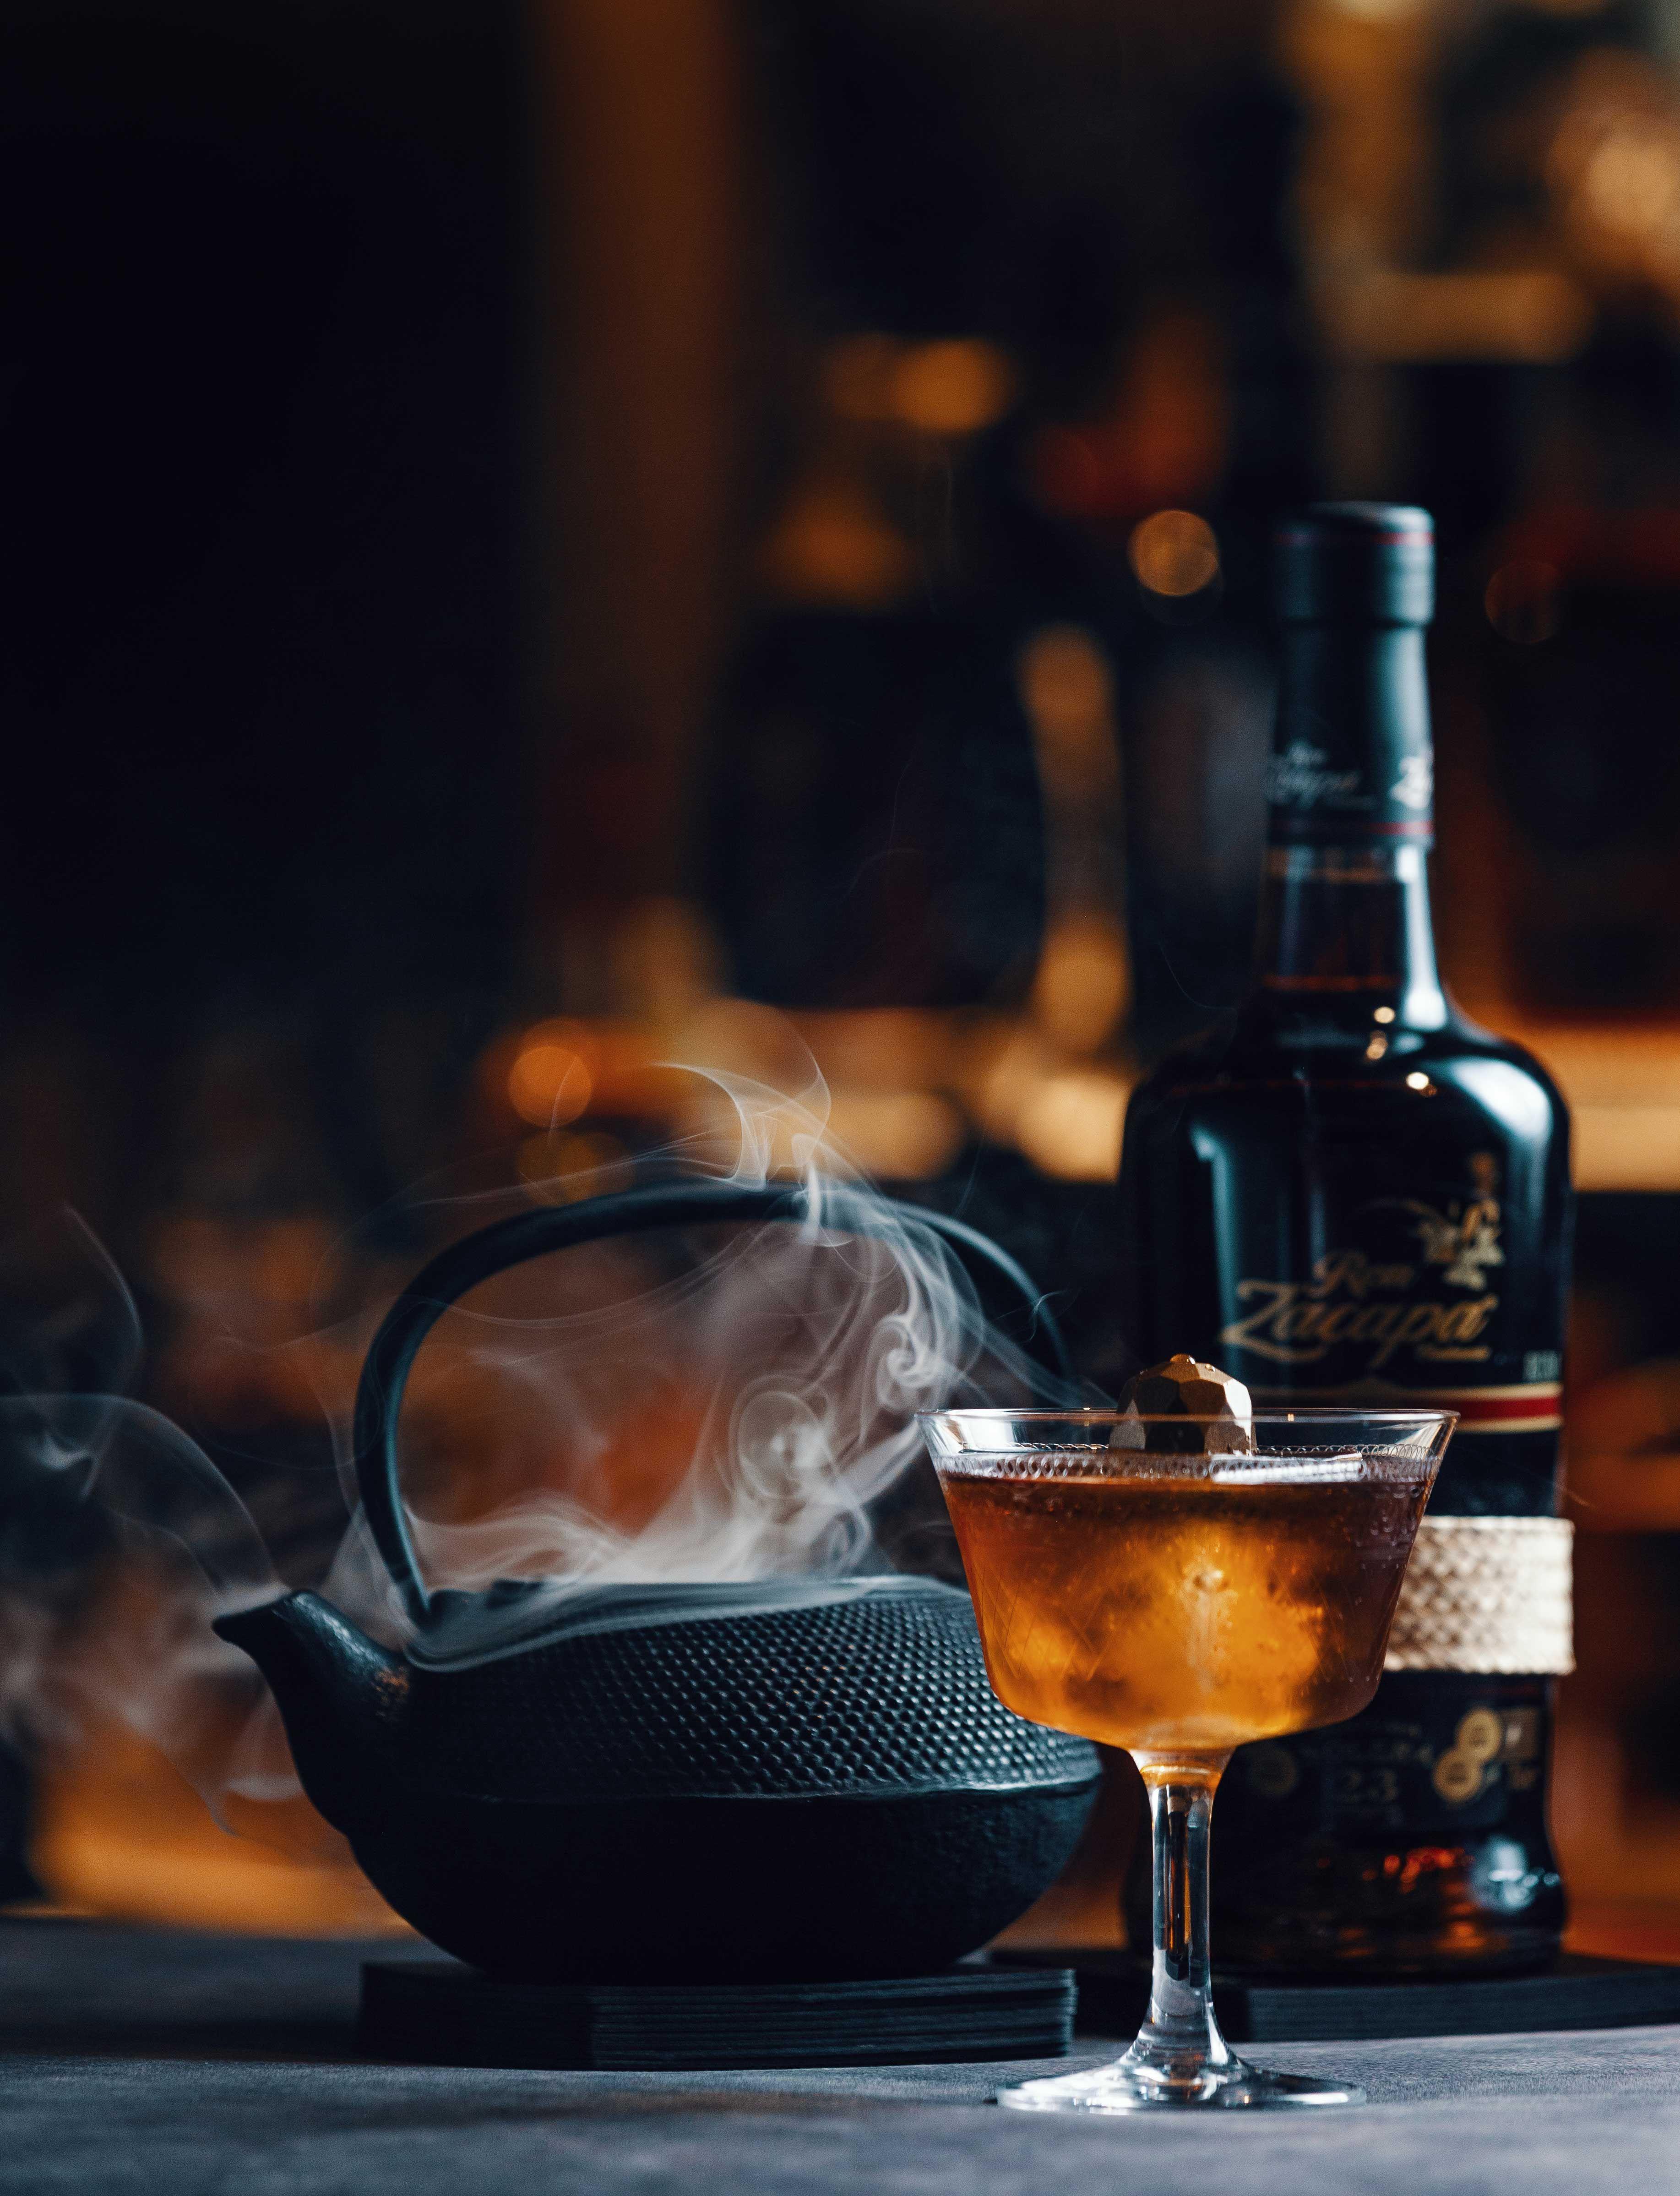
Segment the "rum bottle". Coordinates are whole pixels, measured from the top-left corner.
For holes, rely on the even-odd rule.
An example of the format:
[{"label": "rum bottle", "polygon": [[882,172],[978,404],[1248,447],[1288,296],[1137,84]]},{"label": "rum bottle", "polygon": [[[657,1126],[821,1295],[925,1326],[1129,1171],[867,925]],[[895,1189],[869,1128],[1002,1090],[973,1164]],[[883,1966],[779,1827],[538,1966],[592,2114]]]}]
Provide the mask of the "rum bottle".
[{"label": "rum bottle", "polygon": [[1426,863],[1432,836],[1432,762],[1423,635],[1434,606],[1430,516],[1408,507],[1344,503],[1314,506],[1280,529],[1275,565],[1283,650],[1256,979],[1234,1019],[1163,1062],[1132,1095],[1120,1178],[1131,1344],[1142,1363],[1186,1350],[1246,1382],[1259,1403],[1440,1403],[1460,1413],[1413,1561],[1377,1699],[1348,1722],[1237,1751],[1220,1787],[1213,1851],[1215,1939],[1231,1964],[1294,1971],[1470,1972],[1541,1964],[1556,1950],[1565,1905],[1545,1817],[1552,1679],[1569,1665],[1567,1527],[1557,1521],[1562,1351],[1571,1220],[1567,1110],[1534,1059],[1467,1020],[1444,991],[1435,968]]}]

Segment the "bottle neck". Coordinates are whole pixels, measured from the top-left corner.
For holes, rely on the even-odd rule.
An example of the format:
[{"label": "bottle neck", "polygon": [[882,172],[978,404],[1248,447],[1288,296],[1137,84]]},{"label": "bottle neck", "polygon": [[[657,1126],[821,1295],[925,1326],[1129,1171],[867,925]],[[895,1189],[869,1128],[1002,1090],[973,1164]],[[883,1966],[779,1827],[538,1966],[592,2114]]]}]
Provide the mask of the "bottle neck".
[{"label": "bottle neck", "polygon": [[1268,840],[1273,846],[1351,847],[1363,842],[1432,844],[1433,760],[1423,628],[1347,623],[1285,627],[1274,738],[1267,778]]},{"label": "bottle neck", "polygon": [[1377,1035],[1385,1028],[1427,1030],[1443,1026],[1449,1013],[1436,967],[1424,849],[1416,843],[1380,843],[1342,847],[1292,846],[1268,847],[1261,899],[1256,969],[1259,991],[1278,1009],[1293,1006],[1316,1017],[1376,1022]]},{"label": "bottle neck", "polygon": [[1308,1018],[1422,1029],[1440,1027],[1448,1014],[1436,968],[1425,860],[1432,835],[1432,753],[1423,628],[1344,623],[1290,626],[1285,629],[1276,733],[1268,775],[1268,843],[1256,970],[1261,991],[1279,1009],[1292,1003]]}]

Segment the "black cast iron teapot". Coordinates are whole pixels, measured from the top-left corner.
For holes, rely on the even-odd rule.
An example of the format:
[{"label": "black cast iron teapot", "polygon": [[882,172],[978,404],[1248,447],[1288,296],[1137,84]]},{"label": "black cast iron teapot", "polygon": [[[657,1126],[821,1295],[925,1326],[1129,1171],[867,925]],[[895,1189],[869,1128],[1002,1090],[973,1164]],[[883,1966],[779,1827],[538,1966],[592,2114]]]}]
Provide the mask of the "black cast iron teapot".
[{"label": "black cast iron teapot", "polygon": [[[478,1604],[500,1609],[540,1588],[501,1581],[481,1598],[425,1587],[395,1478],[395,1426],[408,1369],[425,1335],[448,1304],[502,1268],[607,1234],[732,1222],[805,1221],[805,1188],[689,1182],[534,1211],[485,1228],[442,1253],[402,1292],[374,1338],[359,1384],[355,1428],[357,1473],[367,1522],[416,1627],[403,1653],[376,1645],[319,1595],[300,1592],[216,1623],[258,1663],[276,1696],[303,1788],[395,1910],[445,1950],[500,1977],[551,1981],[663,1982],[863,1978],[935,1971],[975,1948],[1024,1911],[1071,1855],[1094,1794],[1099,1765],[1087,1743],[1016,1719],[990,1690],[967,1595],[936,1581],[900,1575],[598,1589],[573,1596],[513,1646],[463,1660],[451,1646]],[[984,1288],[1007,1285],[1036,1307],[1036,1346],[1065,1372],[1059,1334],[1023,1272],[995,1245],[960,1223],[921,1211]],[[880,1205],[825,1191],[823,1222],[846,1233],[879,1232]]]}]

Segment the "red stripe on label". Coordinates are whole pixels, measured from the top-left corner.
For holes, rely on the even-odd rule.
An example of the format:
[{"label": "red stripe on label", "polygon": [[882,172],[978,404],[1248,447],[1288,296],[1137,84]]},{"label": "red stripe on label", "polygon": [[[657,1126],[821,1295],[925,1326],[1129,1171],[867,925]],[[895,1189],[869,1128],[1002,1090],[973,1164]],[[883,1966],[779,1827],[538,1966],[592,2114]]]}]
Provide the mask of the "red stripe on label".
[{"label": "red stripe on label", "polygon": [[1563,1422],[1563,1414],[1556,1407],[1548,1408],[1542,1403],[1457,1403],[1448,1407],[1458,1413],[1458,1430],[1466,1434],[1539,1434]]},{"label": "red stripe on label", "polygon": [[1256,1402],[1378,1408],[1452,1409],[1458,1413],[1461,1430],[1485,1433],[1510,1433],[1558,1430],[1562,1425],[1562,1387],[1560,1383],[1541,1383],[1471,1389],[1404,1389],[1386,1382],[1365,1382],[1338,1389],[1255,1389]]},{"label": "red stripe on label", "polygon": [[1557,1425],[1562,1422],[1556,1396],[1525,1399],[1469,1398],[1449,1403],[1443,1400],[1441,1407],[1457,1409],[1464,1426],[1502,1425],[1511,1425],[1521,1420],[1527,1426]]}]

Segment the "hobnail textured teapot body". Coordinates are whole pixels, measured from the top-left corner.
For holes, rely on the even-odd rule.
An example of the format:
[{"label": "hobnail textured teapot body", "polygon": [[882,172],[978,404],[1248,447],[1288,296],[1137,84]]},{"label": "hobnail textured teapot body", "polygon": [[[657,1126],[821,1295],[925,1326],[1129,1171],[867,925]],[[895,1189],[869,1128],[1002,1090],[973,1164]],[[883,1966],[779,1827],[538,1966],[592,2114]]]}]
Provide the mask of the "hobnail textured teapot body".
[{"label": "hobnail textured teapot body", "polygon": [[460,1665],[430,1657],[424,1636],[402,1656],[376,1648],[320,1598],[304,1593],[223,1621],[220,1628],[260,1661],[277,1695],[304,1786],[393,1907],[435,1943],[474,1965],[507,1977],[548,1980],[813,1979],[932,1972],[974,1949],[1025,1910],[1071,1853],[1095,1791],[1096,1760],[1084,1742],[1013,1718],[987,1685],[967,1596],[928,1581],[841,1581],[779,1606],[760,1589],[743,1607],[701,1587],[689,1614],[681,1587],[665,1589],[656,1619],[625,1623],[612,1596],[594,1596],[547,1637],[502,1656]]}]

